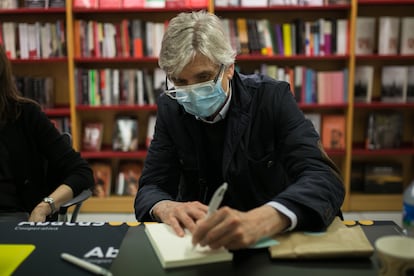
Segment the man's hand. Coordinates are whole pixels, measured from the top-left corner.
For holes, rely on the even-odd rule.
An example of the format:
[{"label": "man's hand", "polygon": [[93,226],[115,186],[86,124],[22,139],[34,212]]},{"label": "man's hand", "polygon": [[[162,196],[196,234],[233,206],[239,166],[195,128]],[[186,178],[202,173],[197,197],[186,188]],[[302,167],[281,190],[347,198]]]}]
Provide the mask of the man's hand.
[{"label": "man's hand", "polygon": [[184,230],[185,228],[192,232],[193,232],[196,226],[196,222],[206,216],[208,208],[209,207],[197,201],[189,202],[178,202],[166,200],[160,202],[156,204],[153,210],[153,215],[163,222],[171,226],[175,232],[179,236],[184,236]]},{"label": "man's hand", "polygon": [[264,205],[258,208],[245,212],[241,212],[228,207],[224,207],[218,210],[206,219],[198,221],[197,226],[193,232],[193,244],[199,244],[203,246],[207,245],[213,249],[224,247],[228,249],[238,249],[245,248],[255,243],[260,239],[264,237],[270,237],[286,229],[290,225],[290,220],[271,206]]}]

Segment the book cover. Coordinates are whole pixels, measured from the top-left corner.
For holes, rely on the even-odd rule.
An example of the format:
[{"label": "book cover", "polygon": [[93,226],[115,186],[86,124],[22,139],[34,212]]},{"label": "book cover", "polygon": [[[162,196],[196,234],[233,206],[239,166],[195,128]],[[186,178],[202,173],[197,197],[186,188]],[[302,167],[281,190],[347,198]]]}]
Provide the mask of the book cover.
[{"label": "book cover", "polygon": [[346,128],[345,121],[345,115],[335,115],[327,114],[322,116],[322,143],[325,149],[345,149],[345,132]]},{"label": "book cover", "polygon": [[356,21],[355,54],[360,55],[374,54],[375,36],[375,29],[376,19],[373,17],[358,17]]},{"label": "book cover", "polygon": [[113,135],[113,142],[112,146],[114,151],[134,151],[138,149],[138,122],[136,116],[120,116],[115,119],[115,123]]},{"label": "book cover", "polygon": [[66,0],[49,0],[49,7],[54,8],[62,8],[66,6]]},{"label": "book cover", "polygon": [[366,143],[366,149],[375,149],[396,148],[400,147],[402,141],[403,125],[403,114],[397,111],[393,111],[387,112],[384,111],[380,113],[378,112],[371,112],[368,116],[367,128]]},{"label": "book cover", "polygon": [[372,91],[374,72],[374,67],[370,65],[364,65],[362,66],[356,66],[355,70],[354,87],[354,102],[358,102],[369,103],[371,102],[372,95]]},{"label": "book cover", "polygon": [[43,0],[24,0],[24,7],[31,8],[46,8],[47,6],[47,2],[49,1]]},{"label": "book cover", "polygon": [[77,8],[97,8],[99,3],[98,4],[98,0],[73,0],[73,6]]},{"label": "book cover", "polygon": [[118,195],[124,195],[135,196],[138,190],[139,184],[139,180],[142,172],[143,164],[138,161],[121,161],[119,166],[115,192]]},{"label": "book cover", "polygon": [[161,264],[163,268],[171,268],[219,262],[231,261],[233,257],[232,253],[223,248],[219,249],[213,250],[208,247],[202,247],[196,246],[194,249],[191,242],[192,238],[191,233],[187,231],[184,237],[177,236],[169,225],[161,223],[149,223],[145,225],[145,232]]},{"label": "book cover", "polygon": [[381,83],[381,101],[384,102],[401,103],[405,103],[407,98],[407,66],[382,66]]},{"label": "book cover", "polygon": [[99,0],[99,7],[102,8],[119,8],[123,6],[122,0]]},{"label": "book cover", "polygon": [[123,0],[122,4],[124,8],[143,8],[145,3],[145,0]]},{"label": "book cover", "polygon": [[93,172],[94,178],[93,196],[102,198],[110,195],[111,184],[112,176],[112,169],[110,164],[105,162],[101,162],[95,161],[97,162],[90,162],[90,166]]},{"label": "book cover", "polygon": [[340,19],[336,20],[336,39],[334,45],[334,46],[336,50],[336,54],[340,55],[344,55],[348,53],[348,49],[349,49],[348,45],[349,41],[348,34],[349,34],[348,21],[347,19]]},{"label": "book cover", "polygon": [[379,18],[378,43],[378,54],[383,55],[393,55],[397,54],[398,50],[399,36],[399,31],[400,19],[397,17],[383,16]]},{"label": "book cover", "polygon": [[401,20],[401,27],[400,54],[403,55],[414,55],[414,17],[402,17]]},{"label": "book cover", "polygon": [[104,126],[102,122],[85,122],[83,125],[82,151],[100,151],[101,149],[103,133]]}]

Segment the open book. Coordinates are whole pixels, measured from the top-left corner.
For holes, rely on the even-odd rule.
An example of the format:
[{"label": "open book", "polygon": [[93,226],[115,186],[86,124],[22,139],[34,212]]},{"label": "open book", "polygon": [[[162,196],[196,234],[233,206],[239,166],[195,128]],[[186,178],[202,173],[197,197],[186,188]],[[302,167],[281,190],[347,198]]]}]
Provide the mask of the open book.
[{"label": "open book", "polygon": [[186,232],[186,236],[182,237],[177,236],[169,225],[162,223],[149,223],[145,225],[145,231],[158,257],[163,268],[169,268],[217,262],[227,261],[231,261],[233,256],[230,252],[223,248],[219,249],[213,250],[208,247],[198,247],[193,248],[192,243],[192,236],[190,232]]}]

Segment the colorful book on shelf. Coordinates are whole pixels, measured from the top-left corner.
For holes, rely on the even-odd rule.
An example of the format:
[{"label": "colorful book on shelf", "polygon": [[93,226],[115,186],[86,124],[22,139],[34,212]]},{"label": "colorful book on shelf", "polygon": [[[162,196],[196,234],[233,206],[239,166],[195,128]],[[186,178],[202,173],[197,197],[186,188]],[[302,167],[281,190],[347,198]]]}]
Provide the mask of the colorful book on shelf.
[{"label": "colorful book on shelf", "polygon": [[331,150],[336,149],[342,150],[345,149],[345,145],[346,125],[345,120],[346,122],[345,116],[341,114],[335,115],[337,114],[326,114],[322,116],[322,143],[325,149]]},{"label": "colorful book on shelf", "polygon": [[144,7],[149,8],[165,8],[165,1],[167,0],[145,0],[144,3]]},{"label": "colorful book on shelf", "polygon": [[407,72],[408,66],[383,66],[381,76],[381,102],[401,103],[405,103],[407,98]]},{"label": "colorful book on shelf", "polygon": [[287,56],[291,56],[292,54],[292,45],[291,24],[289,23],[283,23],[282,26],[283,39],[283,43],[284,55]]},{"label": "colorful book on shelf", "polygon": [[46,8],[48,5],[48,1],[46,0],[24,0],[23,5],[28,8]]},{"label": "colorful book on shelf", "polygon": [[371,103],[374,72],[374,67],[370,65],[362,65],[360,66],[356,66],[355,70],[354,87],[354,102]]},{"label": "colorful book on shelf", "polygon": [[267,0],[240,0],[240,6],[243,7],[267,7],[267,4],[268,6]]},{"label": "colorful book on shelf", "polygon": [[117,195],[124,195],[135,196],[138,190],[139,184],[139,180],[142,172],[143,164],[138,161],[121,161],[119,166],[117,178],[116,182],[115,193]]},{"label": "colorful book on shelf", "polygon": [[397,148],[401,146],[403,133],[403,116],[402,112],[396,111],[383,112],[373,112],[369,113],[368,118],[366,134],[366,149],[376,149]]},{"label": "colorful book on shelf", "polygon": [[122,3],[123,7],[126,8],[143,8],[145,4],[145,0],[123,0]]},{"label": "colorful book on shelf", "polygon": [[238,35],[240,43],[241,50],[241,54],[249,54],[249,41],[248,34],[247,19],[245,18],[237,18],[236,21]]},{"label": "colorful book on shelf", "polygon": [[123,152],[132,151],[136,151],[138,148],[138,119],[134,116],[118,116],[115,120],[115,124],[113,134],[113,140],[112,147],[114,151],[125,151]]},{"label": "colorful book on shelf", "polygon": [[378,47],[377,45],[379,55],[396,55],[398,51],[399,35],[400,17],[382,16],[379,18],[378,29],[379,27],[378,34]]},{"label": "colorful book on shelf", "polygon": [[338,19],[334,22],[336,22],[336,30],[335,34],[336,34],[335,46],[336,50],[336,54],[341,55],[343,55],[348,54],[349,50],[349,36],[348,38],[349,32],[349,23],[348,19]]},{"label": "colorful book on shelf", "polygon": [[213,250],[208,247],[201,247],[197,246],[193,248],[192,243],[192,235],[187,230],[184,237],[179,237],[169,225],[161,223],[147,223],[145,226],[145,232],[160,262],[162,267],[166,269],[171,268],[197,265],[210,263],[225,262],[230,262],[234,256],[229,251],[223,248]]},{"label": "colorful book on shelf", "polygon": [[66,6],[66,0],[49,0],[49,7],[52,8],[62,8]]},{"label": "colorful book on shelf", "polygon": [[360,55],[366,55],[374,53],[375,39],[375,32],[376,18],[372,17],[357,17],[356,24],[355,50],[355,54]]},{"label": "colorful book on shelf", "polygon": [[123,3],[122,4],[122,0],[99,0],[99,7],[102,8],[121,8]]},{"label": "colorful book on shelf", "polygon": [[344,87],[345,77],[343,71],[319,71],[315,74],[317,74],[317,103],[323,104],[344,103]]},{"label": "colorful book on shelf", "polygon": [[98,0],[73,0],[73,6],[77,8],[97,8],[99,3]]},{"label": "colorful book on shelf", "polygon": [[112,176],[112,168],[109,162],[104,162],[92,161],[91,163],[90,161],[90,166],[93,172],[94,177],[93,196],[102,198],[110,195]]},{"label": "colorful book on shelf", "polygon": [[82,145],[82,150],[85,151],[100,151],[101,149],[104,126],[102,122],[84,122],[83,124]]},{"label": "colorful book on shelf", "polygon": [[400,54],[403,55],[414,55],[414,17],[402,17],[401,20],[401,27]]}]

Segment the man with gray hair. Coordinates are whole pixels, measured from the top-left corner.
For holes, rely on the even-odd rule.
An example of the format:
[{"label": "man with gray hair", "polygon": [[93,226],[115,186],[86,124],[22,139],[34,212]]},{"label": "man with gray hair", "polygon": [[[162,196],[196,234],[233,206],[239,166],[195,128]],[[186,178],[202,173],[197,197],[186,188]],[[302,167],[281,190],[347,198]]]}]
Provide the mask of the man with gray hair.
[{"label": "man with gray hair", "polygon": [[[216,15],[203,11],[180,14],[170,21],[163,38],[158,65],[166,72],[169,85],[158,100],[158,111],[154,137],[149,148],[135,202],[135,213],[138,221],[159,221],[169,224],[179,236],[184,235],[184,229],[188,229],[193,235],[193,243],[218,248],[223,246],[228,249],[246,248],[261,239],[284,231],[299,230],[323,230],[333,221],[334,217],[341,214],[340,208],[344,198],[344,187],[337,168],[323,150],[320,139],[311,122],[306,119],[298,107],[287,83],[262,75],[243,75],[235,71],[235,52],[224,33],[220,19]],[[208,204],[214,192],[223,182],[229,183],[220,209],[206,217]]]}]

